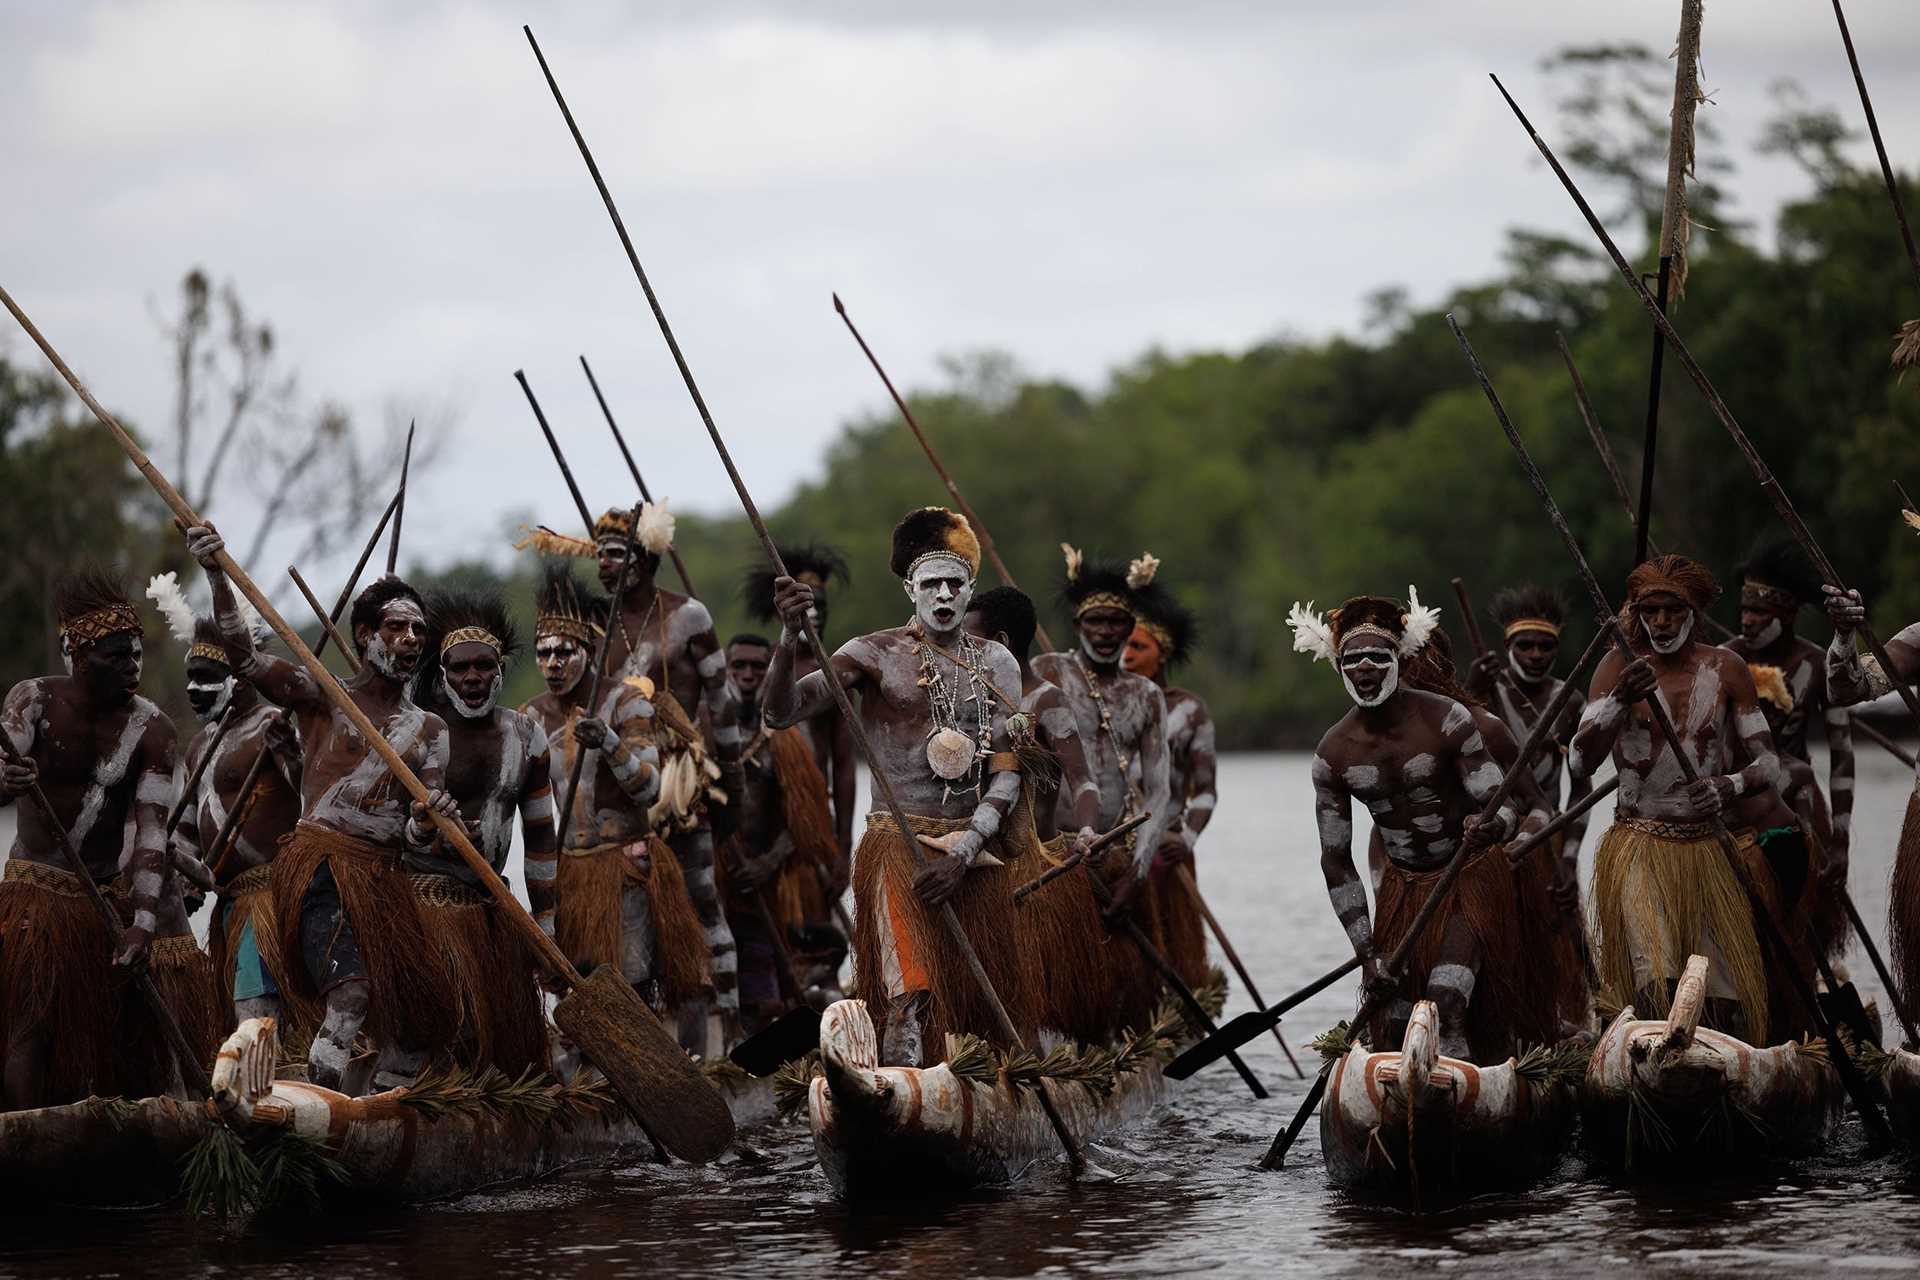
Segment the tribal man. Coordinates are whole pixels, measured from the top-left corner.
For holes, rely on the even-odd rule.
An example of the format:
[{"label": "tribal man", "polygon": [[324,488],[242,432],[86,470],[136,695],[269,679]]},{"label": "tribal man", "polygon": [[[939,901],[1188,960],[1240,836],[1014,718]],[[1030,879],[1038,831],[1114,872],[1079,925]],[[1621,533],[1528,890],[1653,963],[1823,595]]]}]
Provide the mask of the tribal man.
[{"label": "tribal man", "polygon": [[[1792,1002],[1788,973],[1764,959],[1748,896],[1713,836],[1712,819],[1731,820],[1734,802],[1764,788],[1782,789],[1779,762],[1747,665],[1731,652],[1695,638],[1700,617],[1720,593],[1708,569],[1686,557],[1669,554],[1653,558],[1632,570],[1620,622],[1637,657],[1629,664],[1613,651],[1602,659],[1590,684],[1589,703],[1567,756],[1570,773],[1589,776],[1610,753],[1620,776],[1613,824],[1599,842],[1591,892],[1605,1000],[1655,1017],[1663,1015],[1690,954],[1704,954],[1710,959],[1706,1021],[1753,1044],[1769,1044],[1796,1029],[1805,1014]],[[1789,939],[1802,933],[1802,904],[1783,901],[1774,872],[1753,833],[1738,834],[1742,870]],[[1651,695],[1659,696],[1699,777],[1690,785],[1643,703]]]},{"label": "tribal man", "polygon": [[[0,725],[22,763],[0,767],[0,802],[19,805],[17,830],[0,886],[0,1031],[5,1109],[18,1110],[131,1091],[172,1064],[170,1046],[141,1010],[129,1028],[120,1027],[123,1011],[140,996],[117,972],[155,960],[169,869],[163,839],[175,752],[175,728],[153,703],[138,694],[143,656],[141,623],[118,583],[100,571],[82,571],[57,584],[54,603],[67,675],[32,678],[13,686],[0,709]],[[124,875],[132,914],[112,940],[59,845],[59,834],[27,796],[37,781],[89,873],[104,889]]]},{"label": "tribal man", "polygon": [[[1140,813],[1151,815],[1130,837],[1131,858],[1108,857],[1102,867],[1115,892],[1111,912],[1127,911],[1145,884],[1163,832],[1173,817],[1168,752],[1166,699],[1154,682],[1123,670],[1120,662],[1136,621],[1135,584],[1143,565],[1130,572],[1084,558],[1080,552],[1063,543],[1067,564],[1062,599],[1073,612],[1077,644],[1069,651],[1041,655],[1032,662],[1035,673],[1060,689],[1072,714],[1101,798],[1094,827],[1107,831]],[[1161,1001],[1161,978],[1130,948],[1109,948],[1115,960],[1116,1018],[1119,1026],[1144,1026]],[[1061,823],[1071,823],[1066,794],[1058,802]],[[1150,911],[1140,914],[1150,926]]]},{"label": "tribal man", "polygon": [[370,745],[302,665],[259,651],[217,557],[225,542],[210,525],[185,529],[189,549],[205,570],[212,589],[214,614],[233,674],[297,717],[304,758],[301,771],[303,815],[273,861],[272,907],[283,971],[282,996],[320,1023],[309,1052],[309,1078],[327,1088],[343,1088],[355,1038],[364,1025],[377,1050],[371,1087],[376,1091],[411,1083],[429,1060],[453,1048],[463,1022],[462,998],[441,944],[409,883],[408,863],[432,850],[438,835],[429,810],[458,822],[458,803],[443,787],[449,747],[446,724],[411,701],[407,687],[420,665],[427,629],[420,594],[397,577],[385,576],[357,594],[349,616],[350,636],[362,664],[344,690],[428,790],[430,805],[412,801]]},{"label": "tribal man", "polygon": [[[1538,964],[1514,922],[1528,907],[1521,879],[1510,874],[1500,842],[1535,832],[1549,820],[1542,805],[1524,811],[1516,791],[1486,823],[1479,812],[1499,788],[1503,774],[1469,708],[1450,698],[1412,688],[1402,678],[1402,666],[1418,654],[1437,628],[1438,611],[1424,608],[1410,588],[1408,605],[1376,596],[1354,597],[1322,619],[1309,604],[1291,609],[1295,649],[1334,665],[1356,706],[1329,730],[1316,750],[1312,768],[1323,873],[1335,911],[1357,954],[1368,987],[1393,980],[1393,998],[1368,1033],[1382,1050],[1397,1044],[1416,999],[1432,999],[1440,1012],[1441,1053],[1468,1061],[1495,1062],[1525,1044],[1547,1042],[1558,1035],[1551,994],[1543,994]],[[1444,868],[1457,853],[1467,858],[1445,912],[1413,943],[1401,975],[1382,975],[1377,967],[1399,944]],[[1365,888],[1352,857],[1352,799],[1366,804],[1385,843],[1387,858],[1371,922]]]},{"label": "tribal man", "polygon": [[[778,970],[786,954],[798,964],[801,941],[822,927],[831,928],[828,889],[841,856],[827,799],[827,787],[803,725],[771,730],[763,722],[761,698],[774,644],[761,635],[739,634],[727,643],[728,671],[743,723],[753,726],[741,754],[741,789],[737,830],[721,844],[720,859],[725,881],[727,911],[739,951],[743,1027],[750,1035],[770,1023],[785,1007]],[[837,989],[837,971],[846,947],[829,948],[832,970],[818,976]],[[795,969],[795,977],[804,990],[810,976]]]},{"label": "tribal man", "polygon": [[[523,713],[496,705],[510,664],[520,645],[504,601],[489,591],[439,591],[427,598],[428,634],[415,689],[415,702],[447,723],[450,749],[444,786],[455,799],[473,843],[497,874],[504,874],[518,815],[524,838],[524,873],[531,913],[551,937],[554,917],[555,835],[547,735],[539,723]],[[509,1075],[549,1066],[533,954],[476,874],[456,852],[437,842],[435,849],[409,859],[410,878],[436,933],[443,937],[465,1002],[462,1054],[472,1066],[496,1066]]]},{"label": "tribal man", "polygon": [[[1028,882],[1080,852],[1092,841],[1101,794],[1090,772],[1078,725],[1060,690],[1034,673],[1030,652],[1038,629],[1033,601],[1016,588],[1003,585],[970,598],[963,622],[970,636],[1002,644],[1016,660],[1021,675],[1019,717],[1010,719],[1009,732],[1022,756],[1023,787],[1017,811],[1038,838],[1010,868],[1015,882]],[[1026,972],[1037,1025],[1089,1045],[1106,1044],[1117,1034],[1115,972],[1133,972],[1140,964],[1131,942],[1106,932],[1086,874],[1075,873],[1027,896],[1017,904],[1015,946],[1028,963]],[[1073,836],[1059,829],[1058,812],[1065,810]]]},{"label": "tribal man", "polygon": [[[1854,760],[1851,719],[1845,708],[1828,704],[1823,648],[1796,634],[1795,623],[1802,608],[1820,603],[1820,578],[1792,542],[1779,541],[1758,546],[1735,572],[1740,581],[1740,634],[1725,645],[1746,660],[1759,685],[1777,682],[1782,688],[1763,704],[1789,782],[1783,799],[1790,811],[1797,811],[1802,794],[1814,826],[1806,835],[1813,842],[1817,885],[1812,920],[1832,959],[1845,950],[1850,922],[1842,898],[1847,882],[1854,787]],[[1829,754],[1830,807],[1812,772],[1808,733],[1814,716],[1820,717]],[[1776,669],[1778,677],[1768,677],[1766,668]]]},{"label": "tribal man", "polygon": [[655,709],[646,689],[624,681],[604,681],[597,706],[589,707],[593,650],[602,633],[603,606],[584,602],[569,567],[555,562],[545,568],[535,623],[535,656],[547,689],[520,709],[539,726],[554,751],[550,768],[556,786],[568,784],[581,749],[593,753],[580,771],[577,793],[563,796],[555,812],[570,813],[556,870],[527,862],[529,888],[544,877],[553,885],[553,936],[564,954],[583,974],[610,962],[659,1009],[677,1009],[707,986],[705,939],[677,862],[657,835],[650,811],[661,791],[660,755],[655,740]]},{"label": "tribal man", "polygon": [[[174,835],[176,851],[207,863],[216,881],[216,903],[209,927],[209,944],[223,1002],[231,1004],[233,1022],[253,1017],[280,1018],[282,1044],[303,1046],[306,1038],[288,1025],[280,996],[283,970],[271,914],[271,871],[279,840],[292,831],[300,815],[300,746],[292,721],[262,698],[252,684],[234,679],[216,622],[209,616],[195,616],[171,572],[152,578],[147,589],[177,637],[188,643],[186,668],[188,701],[203,726],[188,746],[178,774],[182,789],[218,738],[218,753],[201,774],[197,795],[189,801]],[[212,848],[235,810],[241,811],[224,848]],[[252,770],[264,751],[268,759],[256,775]],[[250,793],[241,795],[250,775],[255,778]]]},{"label": "tribal man", "polygon": [[1205,925],[1197,899],[1194,845],[1213,815],[1217,764],[1214,726],[1206,701],[1188,689],[1168,686],[1168,672],[1191,656],[1196,642],[1196,620],[1167,587],[1153,579],[1159,563],[1151,555],[1142,558],[1144,580],[1135,592],[1137,619],[1124,654],[1126,670],[1156,683],[1166,700],[1170,794],[1170,820],[1153,858],[1149,887],[1155,935],[1168,961],[1190,987],[1205,987],[1209,977]]},{"label": "tribal man", "polygon": [[[831,677],[852,693],[880,769],[913,829],[903,833],[877,795],[853,863],[856,913],[855,972],[859,996],[883,1027],[882,1058],[890,1065],[921,1065],[929,1053],[938,1057],[947,1031],[1002,1038],[987,998],[940,922],[939,909],[950,904],[1017,1029],[1029,1007],[1021,989],[1008,864],[1018,859],[1004,831],[1020,791],[1019,763],[1006,722],[1015,709],[1002,703],[1021,682],[1014,657],[996,642],[975,640],[962,626],[981,558],[978,540],[965,519],[940,507],[911,511],[893,531],[890,567],[915,607],[908,624],[848,640],[824,668],[795,679],[797,637],[813,604],[813,589],[787,576],[776,582],[776,601],[784,624],[765,685],[765,722],[775,730],[817,716],[832,704]],[[916,855],[909,838],[926,846]]]}]

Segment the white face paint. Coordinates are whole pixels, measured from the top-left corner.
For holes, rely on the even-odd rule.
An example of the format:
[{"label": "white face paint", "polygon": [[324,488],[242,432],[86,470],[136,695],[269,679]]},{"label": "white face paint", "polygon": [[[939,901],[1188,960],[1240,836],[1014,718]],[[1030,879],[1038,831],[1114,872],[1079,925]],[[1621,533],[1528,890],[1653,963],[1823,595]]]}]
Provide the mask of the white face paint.
[{"label": "white face paint", "polygon": [[1643,628],[1647,633],[1649,642],[1656,652],[1662,655],[1669,655],[1677,651],[1686,644],[1694,624],[1694,615],[1690,613],[1676,634],[1674,638],[1664,644],[1655,638],[1643,622]]},{"label": "white face paint", "polygon": [[1764,626],[1755,637],[1752,642],[1757,648],[1766,648],[1778,641],[1783,632],[1783,622],[1776,616]]},{"label": "white face paint", "polygon": [[[419,654],[404,659],[388,646],[380,630],[376,629],[368,643],[365,659],[383,675],[397,681],[403,681],[413,674],[419,664]],[[423,612],[415,602],[406,598],[398,598],[385,605],[382,616],[382,627],[393,621],[403,621],[424,636],[425,620]]]},{"label": "white face paint", "polygon": [[[1399,670],[1399,658],[1395,651],[1385,646],[1370,644],[1358,644],[1342,650],[1340,657],[1340,672],[1343,684],[1356,704],[1364,708],[1379,706],[1392,696],[1397,689]],[[1383,670],[1385,674],[1372,696],[1363,696],[1355,684],[1354,677],[1356,673]]]},{"label": "white face paint", "polygon": [[904,589],[914,603],[916,616],[923,627],[936,636],[947,636],[960,627],[974,588],[973,574],[965,562],[956,556],[936,555],[925,559],[914,568],[911,578],[903,582]]},{"label": "white face paint", "polygon": [[459,715],[467,719],[482,719],[490,716],[494,710],[504,683],[504,670],[497,670],[483,702],[479,704],[473,704],[466,701],[450,682],[443,669],[441,677],[442,688],[447,701]]},{"label": "white face paint", "polygon": [[535,645],[536,662],[551,694],[564,697],[575,688],[584,674],[587,664],[587,654],[580,644],[569,636],[540,636]]},{"label": "white face paint", "polygon": [[[205,682],[189,680],[186,686],[190,702],[201,722],[210,722],[219,718],[230,704],[234,688],[234,679],[230,676],[221,682]],[[205,710],[200,710],[204,702]]]}]

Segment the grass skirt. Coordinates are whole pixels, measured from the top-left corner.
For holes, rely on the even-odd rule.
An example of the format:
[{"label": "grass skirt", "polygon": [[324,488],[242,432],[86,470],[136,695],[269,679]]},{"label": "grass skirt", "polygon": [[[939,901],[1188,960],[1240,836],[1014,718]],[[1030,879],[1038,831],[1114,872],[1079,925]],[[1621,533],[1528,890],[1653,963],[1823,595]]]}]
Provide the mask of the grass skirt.
[{"label": "grass skirt", "polygon": [[[1909,1006],[1917,1005],[1913,995],[1915,982],[1920,979],[1920,779],[1917,779],[1907,805],[1898,843],[1890,889],[1888,925],[1889,960],[1900,991],[1908,993]],[[1910,1007],[1909,1013],[1920,1012]]]},{"label": "grass skirt", "polygon": [[708,948],[705,933],[690,900],[678,858],[659,837],[648,836],[650,872],[640,877],[624,854],[626,843],[613,843],[581,850],[567,849],[560,855],[556,881],[555,941],[582,974],[608,962],[618,966],[622,953],[622,902],[624,887],[630,882],[645,888],[654,932],[654,972],[663,1008],[674,1008],[708,990]]},{"label": "grass skirt", "polygon": [[16,1041],[41,1037],[51,1045],[45,1102],[55,1104],[119,1092],[119,1066],[133,1064],[134,1056],[167,1058],[164,1044],[116,1044],[116,1022],[126,986],[111,968],[112,948],[101,920],[78,879],[58,868],[16,857],[8,861],[0,888],[0,1050]]},{"label": "grass skirt", "polygon": [[409,878],[429,935],[436,940],[449,989],[460,994],[463,1010],[463,1033],[456,1053],[463,1065],[478,1068],[496,1066],[511,1076],[530,1068],[544,1071],[549,1067],[544,1020],[535,981],[536,964],[530,949],[490,896],[455,879],[437,875],[413,874]]},{"label": "grass skirt", "polygon": [[773,885],[770,906],[781,927],[800,927],[831,921],[833,912],[819,871],[832,875],[841,856],[830,804],[827,781],[802,730],[792,726],[770,734],[769,745],[786,828],[794,842],[794,852],[781,869]]},{"label": "grass skirt", "polygon": [[[971,1033],[998,1045],[1005,1040],[988,1001],[937,912],[928,910],[912,890],[916,859],[888,814],[872,813],[854,857],[855,928],[854,951],[855,990],[880,1028],[891,1005],[884,939],[889,933],[906,991],[928,990],[933,998],[923,1028],[929,1055],[940,1055],[946,1033]],[[949,902],[1022,1039],[1031,1034],[1031,1000],[1022,975],[1038,967],[1037,960],[1020,954],[1009,867],[975,865]],[[964,828],[968,821],[907,816],[915,834],[938,836]],[[985,847],[1004,863],[1016,861],[998,836]]]},{"label": "grass skirt", "polygon": [[[178,1023],[199,1066],[209,1073],[232,1020],[230,1004],[223,1003],[212,959],[190,933],[154,939],[150,955],[150,973],[162,1001]],[[127,1097],[159,1096],[173,1088],[177,1074],[168,1041],[141,992],[129,983],[125,990],[117,1039],[123,1048],[143,1046],[140,1052],[128,1056],[118,1089]]]},{"label": "grass skirt", "polygon": [[1183,867],[1192,875],[1194,863],[1191,851],[1175,838],[1163,844],[1161,853],[1155,859],[1146,894],[1152,921],[1151,936],[1173,969],[1189,987],[1197,990],[1207,985],[1210,976],[1205,923],[1193,896],[1180,881],[1177,868]]},{"label": "grass skirt", "polygon": [[[1106,933],[1085,872],[1075,870],[1030,894],[1016,904],[1015,946],[1031,979],[1028,989],[1033,1024],[1060,1032],[1083,1044],[1104,1045],[1114,1034],[1114,994],[1106,963]],[[1015,884],[1031,881],[1067,858],[1070,841],[1064,833],[1044,843],[1032,842],[1008,868]]]}]

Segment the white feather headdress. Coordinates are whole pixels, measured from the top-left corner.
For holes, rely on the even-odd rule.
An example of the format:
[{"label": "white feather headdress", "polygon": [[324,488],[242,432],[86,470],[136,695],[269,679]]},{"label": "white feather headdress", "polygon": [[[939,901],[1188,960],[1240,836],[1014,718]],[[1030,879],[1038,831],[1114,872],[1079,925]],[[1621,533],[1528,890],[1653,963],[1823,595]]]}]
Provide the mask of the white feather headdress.
[{"label": "white feather headdress", "polygon": [[1067,581],[1071,583],[1077,581],[1083,562],[1083,555],[1081,551],[1064,541],[1060,544],[1065,560],[1065,570]]},{"label": "white feather headdress", "polygon": [[171,571],[150,577],[145,594],[154,601],[159,611],[165,619],[172,634],[183,643],[192,643],[195,629],[195,615],[178,583],[176,572]]},{"label": "white feather headdress", "polygon": [[1423,606],[1419,601],[1416,587],[1409,585],[1409,607],[1405,619],[1405,631],[1397,649],[1401,657],[1409,657],[1424,646],[1438,626],[1441,609]]},{"label": "white feather headdress", "polygon": [[1130,589],[1139,590],[1151,584],[1154,580],[1161,562],[1149,552],[1144,552],[1140,557],[1130,562],[1126,580]]},{"label": "white feather headdress", "polygon": [[1294,632],[1293,651],[1309,654],[1316,660],[1333,662],[1335,657],[1333,632],[1323,615],[1314,610],[1314,602],[1310,600],[1304,606],[1296,601],[1289,610],[1288,621]]},{"label": "white feather headdress", "polygon": [[677,520],[668,508],[667,499],[663,497],[657,501],[643,504],[635,528],[635,537],[645,551],[654,555],[663,555],[672,547]]}]

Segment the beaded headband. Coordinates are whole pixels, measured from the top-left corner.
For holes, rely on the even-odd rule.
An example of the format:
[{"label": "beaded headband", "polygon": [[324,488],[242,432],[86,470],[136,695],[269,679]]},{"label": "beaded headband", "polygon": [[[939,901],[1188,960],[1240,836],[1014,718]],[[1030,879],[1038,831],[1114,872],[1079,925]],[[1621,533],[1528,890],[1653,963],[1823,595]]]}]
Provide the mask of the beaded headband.
[{"label": "beaded headband", "polygon": [[975,571],[964,556],[958,552],[945,547],[941,547],[923,553],[911,561],[904,578],[909,581],[920,566],[931,560],[943,558],[953,560],[968,568],[968,578],[973,577]]},{"label": "beaded headband", "polygon": [[1558,638],[1562,632],[1559,626],[1545,619],[1534,617],[1522,617],[1506,625],[1504,632],[1505,639],[1510,640],[1518,633],[1528,631],[1541,631]]},{"label": "beaded headband", "polygon": [[1340,646],[1343,650],[1349,640],[1362,636],[1374,636],[1385,642],[1386,646],[1398,653],[1402,638],[1396,635],[1385,628],[1372,623],[1360,623],[1346,630],[1340,637]]},{"label": "beaded headband", "polygon": [[1801,608],[1801,602],[1792,593],[1748,578],[1742,585],[1741,604],[1759,604],[1769,608],[1791,614]]},{"label": "beaded headband", "polygon": [[604,629],[576,615],[549,614],[539,616],[536,620],[536,636],[558,635],[584,643],[591,644],[597,642]]},{"label": "beaded headband", "polygon": [[1094,609],[1110,609],[1133,615],[1136,611],[1133,601],[1126,596],[1115,592],[1102,592],[1096,591],[1083,598],[1076,606],[1074,615],[1077,620]]},{"label": "beaded headband", "polygon": [[493,649],[497,655],[504,649],[503,644],[494,634],[479,626],[469,626],[456,629],[448,633],[441,643],[440,653],[443,657],[454,645],[469,642],[477,642],[482,643]]},{"label": "beaded headband", "polygon": [[61,624],[58,630],[72,648],[93,643],[114,634],[127,633],[139,634],[143,631],[137,615],[129,603],[117,603],[88,612]]},{"label": "beaded headband", "polygon": [[223,646],[205,641],[196,641],[189,646],[188,659],[200,658],[228,665],[230,660]]},{"label": "beaded headband", "polygon": [[1136,625],[1152,637],[1165,655],[1171,655],[1174,647],[1170,631],[1159,623],[1143,620],[1138,620]]}]

